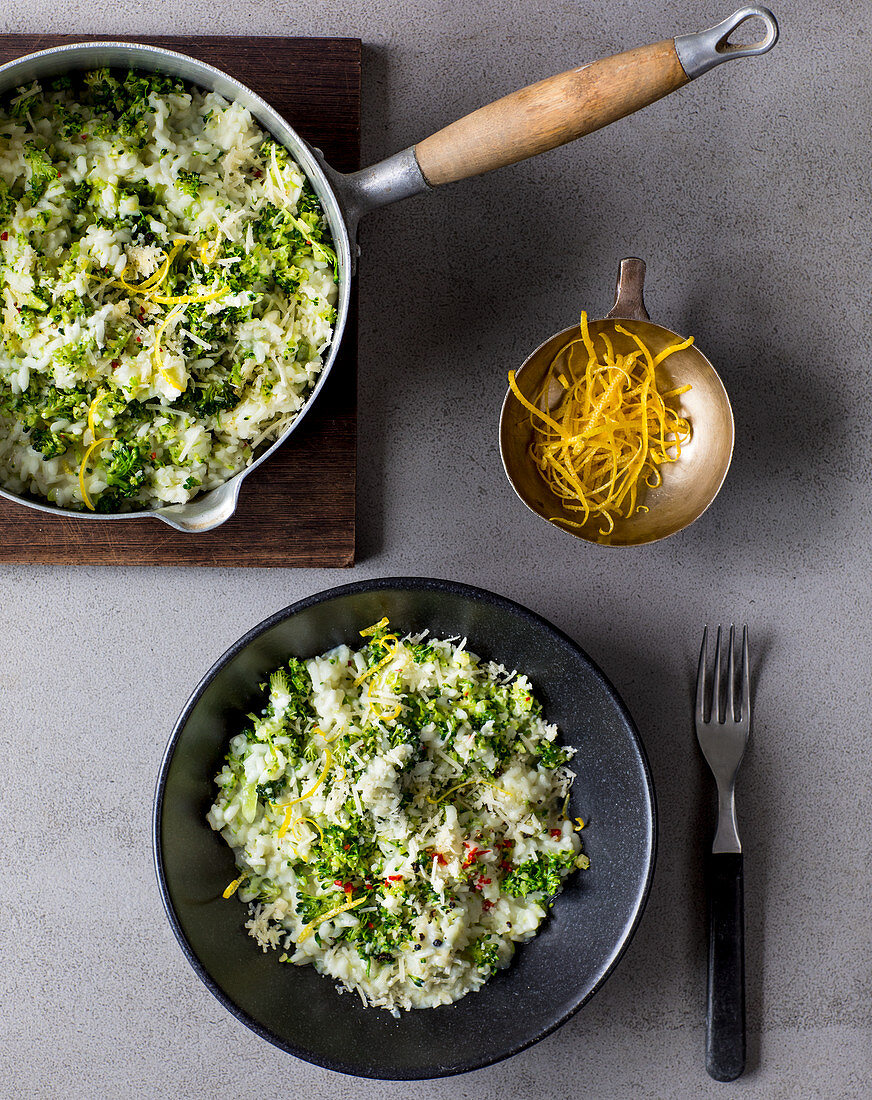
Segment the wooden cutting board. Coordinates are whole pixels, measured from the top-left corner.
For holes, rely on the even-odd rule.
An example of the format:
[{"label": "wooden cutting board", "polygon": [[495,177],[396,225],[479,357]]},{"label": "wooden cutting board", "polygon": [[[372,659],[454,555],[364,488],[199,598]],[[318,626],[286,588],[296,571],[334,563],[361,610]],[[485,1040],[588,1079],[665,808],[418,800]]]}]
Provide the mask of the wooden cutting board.
[{"label": "wooden cutting board", "polygon": [[[50,516],[0,498],[0,561],[61,564],[348,567],[354,564],[356,459],[356,311],[353,304],[340,351],[327,384],[303,422],[279,451],[244,481],[236,514],[221,527],[203,534],[183,534],[154,519],[102,522]],[[345,172],[359,167],[361,41],[348,39],[138,37],[122,39],[161,46],[184,53],[223,69],[262,96],[308,141],[323,150],[329,163]],[[58,44],[92,39],[98,36],[0,35],[0,63]]]}]

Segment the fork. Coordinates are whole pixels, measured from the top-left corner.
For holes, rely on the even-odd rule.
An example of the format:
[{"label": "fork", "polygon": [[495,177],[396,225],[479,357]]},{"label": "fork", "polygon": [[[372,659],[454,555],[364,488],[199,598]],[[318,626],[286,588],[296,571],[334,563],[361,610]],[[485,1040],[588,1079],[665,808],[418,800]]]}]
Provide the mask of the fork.
[{"label": "fork", "polygon": [[695,727],[700,747],[718,785],[718,821],[712,849],[706,868],[709,934],[706,1021],[706,1068],[710,1076],[719,1081],[733,1081],[745,1071],[745,1009],[743,855],[737,829],[735,806],[735,779],[750,735],[751,715],[748,638],[747,625],[742,630],[741,691],[737,718],[734,627],[730,626],[726,680],[722,674],[720,625],[717,631],[711,692],[707,682],[707,626],[703,635],[696,690]]}]

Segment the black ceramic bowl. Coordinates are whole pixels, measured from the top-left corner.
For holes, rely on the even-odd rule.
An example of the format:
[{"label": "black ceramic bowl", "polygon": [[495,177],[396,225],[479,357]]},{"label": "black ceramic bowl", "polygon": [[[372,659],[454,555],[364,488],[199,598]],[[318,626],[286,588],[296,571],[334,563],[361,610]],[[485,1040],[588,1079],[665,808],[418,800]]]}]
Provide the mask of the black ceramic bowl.
[{"label": "black ceramic bowl", "polygon": [[[652,876],[656,837],[654,795],[646,758],[631,718],[610,683],[577,645],[545,620],[517,604],[486,591],[449,582],[402,578],[344,585],[303,600],[270,617],[235,644],[206,675],[186,705],[171,736],[160,771],[154,807],[154,850],[160,892],[176,937],[195,971],[224,1006],[255,1032],[291,1054],[330,1069],[366,1077],[397,1079],[433,1078],[483,1067],[524,1049],[559,1026],[595,992],[616,965],[641,916]],[[332,980],[307,967],[280,965],[273,953],[263,954],[243,928],[247,910],[236,899],[225,901],[221,893],[236,874],[231,850],[205,821],[228,740],[240,729],[258,697],[258,685],[291,655],[313,656],[341,643],[359,644],[359,630],[387,615],[397,633],[427,629],[439,636],[465,635],[473,652],[529,674],[549,720],[558,723],[563,740],[577,749],[571,813],[587,820],[583,838],[591,869],[572,877],[537,938],[519,948],[510,967],[452,1006],[406,1012],[398,1020],[382,1009],[363,1009],[357,996],[338,993]]]}]

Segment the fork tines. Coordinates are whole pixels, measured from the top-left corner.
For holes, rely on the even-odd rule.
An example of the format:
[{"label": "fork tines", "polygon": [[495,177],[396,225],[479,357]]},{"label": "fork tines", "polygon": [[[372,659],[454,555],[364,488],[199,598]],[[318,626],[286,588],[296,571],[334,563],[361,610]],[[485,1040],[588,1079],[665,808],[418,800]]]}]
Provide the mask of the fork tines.
[{"label": "fork tines", "polygon": [[741,694],[737,714],[735,691],[736,681],[735,658],[735,629],[732,624],[729,629],[728,652],[728,670],[725,686],[722,674],[722,628],[718,625],[715,646],[715,657],[712,678],[712,689],[707,708],[707,625],[704,630],[699,662],[696,702],[696,720],[704,725],[714,721],[722,724],[728,720],[739,722],[748,720],[750,710],[750,689],[748,631],[746,625],[742,627],[742,651]]}]

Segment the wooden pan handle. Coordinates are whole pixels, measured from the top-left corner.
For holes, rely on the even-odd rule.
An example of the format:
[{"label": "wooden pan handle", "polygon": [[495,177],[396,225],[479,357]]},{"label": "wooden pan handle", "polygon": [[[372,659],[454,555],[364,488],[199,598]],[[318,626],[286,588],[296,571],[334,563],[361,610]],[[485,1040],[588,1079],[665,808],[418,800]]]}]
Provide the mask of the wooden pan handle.
[{"label": "wooden pan handle", "polygon": [[564,144],[626,116],[663,97],[689,81],[677,55],[673,39],[634,49],[551,77],[513,93],[475,111],[415,145],[417,161],[428,184],[435,186],[474,176],[519,161]]}]

